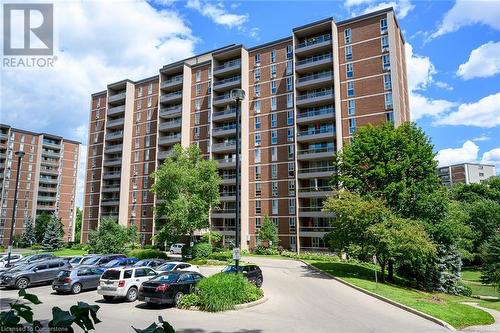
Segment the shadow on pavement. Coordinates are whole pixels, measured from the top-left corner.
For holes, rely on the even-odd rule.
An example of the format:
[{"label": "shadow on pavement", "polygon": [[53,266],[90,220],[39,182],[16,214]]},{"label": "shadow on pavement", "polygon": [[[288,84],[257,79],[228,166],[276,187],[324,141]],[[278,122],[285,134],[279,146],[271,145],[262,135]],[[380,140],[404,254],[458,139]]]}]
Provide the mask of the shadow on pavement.
[{"label": "shadow on pavement", "polygon": [[6,298],[2,297],[0,303],[0,310],[9,310],[10,308],[9,303],[15,303],[17,299],[15,298]]},{"label": "shadow on pavement", "polygon": [[161,310],[173,308],[173,305],[169,304],[149,304],[144,302],[140,302],[134,306],[138,309],[151,310]]},{"label": "shadow on pavement", "polygon": [[307,277],[318,278],[323,279],[332,280],[332,278],[325,274],[314,269],[312,269],[305,265],[303,265],[302,267],[301,265],[302,275],[303,277]]},{"label": "shadow on pavement", "polygon": [[176,333],[260,333],[263,331],[260,329],[243,329],[236,331],[208,331],[201,329],[183,329],[179,330],[176,330]]}]

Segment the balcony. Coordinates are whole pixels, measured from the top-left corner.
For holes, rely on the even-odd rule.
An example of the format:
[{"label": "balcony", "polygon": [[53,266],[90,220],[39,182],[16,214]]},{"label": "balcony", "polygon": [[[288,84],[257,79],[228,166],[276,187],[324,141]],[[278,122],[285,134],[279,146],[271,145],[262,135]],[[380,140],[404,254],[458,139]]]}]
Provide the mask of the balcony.
[{"label": "balcony", "polygon": [[236,210],[234,209],[219,209],[215,210],[212,210],[211,217],[214,218],[235,218],[236,212]]},{"label": "balcony", "polygon": [[332,67],[333,58],[331,53],[327,53],[325,54],[309,57],[305,59],[296,61],[295,64],[295,69],[298,74],[306,73],[304,72],[308,71],[315,71],[323,69],[331,69]]},{"label": "balcony", "polygon": [[121,177],[121,173],[120,171],[117,171],[113,172],[105,172],[103,175],[103,179],[116,179]]},{"label": "balcony", "polygon": [[306,160],[310,160],[327,159],[327,158],[332,159],[335,152],[335,151],[334,147],[325,147],[321,148],[315,148],[298,150],[297,157],[297,159],[302,161]]},{"label": "balcony", "polygon": [[324,72],[303,76],[298,78],[296,82],[296,89],[312,89],[327,85],[333,84],[333,71]]},{"label": "balcony", "polygon": [[43,167],[40,169],[40,173],[43,174],[57,175],[59,174],[59,170],[58,169],[48,168]]},{"label": "balcony", "polygon": [[111,158],[109,159],[105,159],[103,165],[104,166],[108,167],[115,166],[121,166],[122,159],[120,158]]},{"label": "balcony", "polygon": [[241,83],[241,77],[239,76],[236,76],[232,77],[217,81],[214,82],[213,86],[213,90],[215,91],[219,91],[228,90],[234,88],[239,87]]},{"label": "balcony", "polygon": [[298,197],[301,198],[308,198],[325,197],[330,196],[334,193],[331,186],[316,186],[314,187],[299,187],[298,193]]},{"label": "balcony", "polygon": [[106,122],[106,128],[116,128],[123,127],[124,123],[124,118],[118,118],[120,119],[108,120]]},{"label": "balcony", "polygon": [[119,130],[121,131],[117,131],[109,132],[107,133],[105,139],[106,137],[106,140],[110,141],[114,140],[118,140],[123,139],[123,131]]},{"label": "balcony", "polygon": [[105,148],[105,153],[117,153],[122,151],[123,147],[123,145],[121,144],[115,144],[113,145],[106,145]]},{"label": "balcony", "polygon": [[178,105],[171,106],[169,107],[165,107],[161,108],[159,114],[160,118],[164,118],[166,119],[176,117],[182,114],[182,105],[180,104]]},{"label": "balcony", "polygon": [[228,108],[222,111],[214,111],[212,115],[212,120],[215,121],[223,121],[236,119],[236,108],[234,107],[230,107],[232,108]]},{"label": "balcony", "polygon": [[225,201],[223,202],[230,201],[235,201],[236,198],[235,197],[236,192],[221,192],[220,195],[220,201]]},{"label": "balcony", "polygon": [[50,166],[57,166],[59,165],[59,161],[57,160],[52,160],[42,159],[41,161],[41,165]]},{"label": "balcony", "polygon": [[182,125],[182,119],[180,118],[176,119],[175,119],[164,122],[159,123],[159,130],[161,131],[165,131],[175,129],[180,129]]},{"label": "balcony", "polygon": [[45,141],[45,139],[42,143],[43,146],[46,147],[57,149],[61,149],[61,143],[59,142],[60,143],[49,141]]},{"label": "balcony", "polygon": [[303,131],[299,131],[297,134],[297,138],[298,142],[306,142],[319,141],[323,141],[334,138],[336,133],[335,131],[335,127],[331,126],[327,126],[329,127],[324,127],[317,129],[310,129]]},{"label": "balcony", "polygon": [[50,184],[58,184],[58,178],[54,178],[40,177],[39,179],[39,183]]},{"label": "balcony", "polygon": [[230,74],[236,73],[240,72],[241,64],[241,63],[240,59],[237,59],[229,61],[226,62],[222,65],[214,68],[213,70],[213,74],[214,76]]},{"label": "balcony", "polygon": [[37,208],[37,210],[40,211],[55,211],[56,209],[55,205],[39,205],[38,203]]},{"label": "balcony", "polygon": [[177,134],[165,136],[160,136],[159,139],[159,144],[162,145],[172,145],[181,141],[181,134],[179,133]]},{"label": "balcony", "polygon": [[169,79],[162,81],[160,87],[163,90],[168,90],[176,88],[181,88],[183,84],[183,75],[178,75]]},{"label": "balcony", "polygon": [[103,198],[101,201],[101,206],[115,206],[119,205],[119,198]]},{"label": "balcony", "polygon": [[112,103],[125,102],[126,94],[126,93],[124,90],[123,92],[112,95],[111,94],[108,98],[108,103]]},{"label": "balcony", "polygon": [[104,185],[102,189],[103,194],[104,193],[119,192],[120,190],[120,186],[119,184],[117,185]]},{"label": "balcony", "polygon": [[332,103],[334,96],[333,89],[321,91],[316,92],[308,93],[296,96],[298,97],[296,102],[297,106],[304,107],[324,104],[328,103]]},{"label": "balcony", "polygon": [[221,185],[230,185],[235,184],[236,180],[235,175],[224,175],[222,176],[221,177]]},{"label": "balcony", "polygon": [[117,115],[121,114],[125,112],[125,105],[122,105],[114,107],[108,109],[107,115]]},{"label": "balcony", "polygon": [[37,197],[37,201],[40,202],[54,202],[58,199],[57,198],[56,196],[48,196],[38,195]]},{"label": "balcony", "polygon": [[166,150],[164,151],[158,151],[158,160],[163,160],[165,159],[173,154],[173,150]]},{"label": "balcony", "polygon": [[0,153],[0,159],[6,159],[6,154],[4,153]]},{"label": "balcony", "polygon": [[8,133],[0,133],[0,140],[8,140]]},{"label": "balcony", "polygon": [[179,91],[171,93],[161,95],[160,100],[161,103],[173,102],[182,100],[182,91]]},{"label": "balcony", "polygon": [[332,49],[332,39],[330,34],[326,34],[318,36],[308,38],[303,42],[296,45],[295,51],[296,56],[303,56],[315,53],[322,51],[327,51]]},{"label": "balcony", "polygon": [[236,148],[236,142],[234,141],[229,141],[225,142],[212,144],[212,152],[217,153],[231,152],[235,152]]},{"label": "balcony", "polygon": [[298,179],[324,178],[328,178],[332,176],[334,174],[335,170],[334,166],[322,166],[318,167],[302,168],[298,170]]},{"label": "balcony", "polygon": [[224,235],[234,235],[236,228],[235,226],[231,226],[225,225],[227,226],[221,225],[212,225],[212,230],[219,232]]},{"label": "balcony", "polygon": [[311,207],[305,207],[301,206],[300,208],[299,206],[299,214],[298,212],[299,217],[318,218],[326,218],[333,217],[335,213],[328,212],[324,212],[322,211],[323,207],[319,206]]},{"label": "balcony", "polygon": [[335,117],[334,107],[323,107],[321,108],[297,113],[296,122],[298,124],[317,123],[323,121],[329,120],[334,121]]},{"label": "balcony", "polygon": [[51,151],[43,149],[42,150],[42,156],[57,158],[61,157],[60,156],[60,153],[58,152]]},{"label": "balcony", "polygon": [[222,137],[230,135],[236,135],[236,124],[229,124],[231,125],[227,125],[219,127],[214,127],[212,131],[212,137]]},{"label": "balcony", "polygon": [[[332,227],[327,225],[323,226],[312,225],[312,226],[301,225],[299,229],[299,234],[300,236],[309,237],[324,237],[325,234],[330,232],[333,230]],[[314,250],[321,249],[323,248],[311,248],[311,250]],[[304,250],[303,246],[301,249]]]},{"label": "balcony", "polygon": [[40,191],[38,192],[44,192],[55,193],[59,190],[58,189],[57,187],[53,187],[39,186],[38,190]]},{"label": "balcony", "polygon": [[236,165],[236,158],[227,158],[223,159],[217,159],[216,161],[219,169],[227,169],[234,168]]},{"label": "balcony", "polygon": [[234,103],[234,101],[231,96],[230,94],[223,94],[225,95],[215,96],[214,97],[212,103],[215,106],[222,106]]}]

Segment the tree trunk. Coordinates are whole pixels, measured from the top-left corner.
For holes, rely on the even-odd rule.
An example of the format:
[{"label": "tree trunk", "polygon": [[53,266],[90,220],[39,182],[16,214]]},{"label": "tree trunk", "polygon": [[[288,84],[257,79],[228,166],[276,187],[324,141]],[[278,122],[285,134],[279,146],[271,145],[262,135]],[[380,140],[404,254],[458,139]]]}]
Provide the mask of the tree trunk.
[{"label": "tree trunk", "polygon": [[384,261],[378,260],[379,264],[381,268],[381,278],[380,282],[383,283],[385,283],[385,270],[386,262]]},{"label": "tree trunk", "polygon": [[394,281],[394,269],[393,265],[394,263],[392,259],[389,259],[388,262],[388,276],[387,281],[393,283]]}]

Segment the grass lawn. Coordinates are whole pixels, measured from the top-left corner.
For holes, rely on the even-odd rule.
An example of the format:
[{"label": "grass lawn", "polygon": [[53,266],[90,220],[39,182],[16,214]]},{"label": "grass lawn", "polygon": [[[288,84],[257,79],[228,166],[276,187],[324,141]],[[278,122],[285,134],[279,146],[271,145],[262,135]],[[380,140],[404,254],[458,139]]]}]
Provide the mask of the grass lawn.
[{"label": "grass lawn", "polygon": [[482,284],[480,279],[481,273],[479,270],[471,269],[463,269],[461,273],[463,283],[470,287],[473,295],[478,296],[489,296],[498,297],[500,296],[495,287],[495,286],[487,284]]},{"label": "grass lawn", "polygon": [[493,309],[499,311],[500,311],[500,300],[477,300],[477,303],[479,303],[479,305],[484,307]]},{"label": "grass lawn", "polygon": [[[466,301],[482,303],[476,299],[439,293],[429,293],[420,291],[410,288],[402,287],[398,285],[375,283],[374,278],[374,271],[368,267],[356,264],[314,261],[310,260],[308,262],[314,266],[335,276],[355,285],[433,316],[446,322],[458,329],[474,325],[484,325],[494,323],[494,318],[488,313],[479,309],[460,303]],[[494,303],[488,303],[489,307],[493,308],[500,304]]]},{"label": "grass lawn", "polygon": [[[51,252],[56,256],[61,256],[59,257],[70,256],[74,256],[83,255],[87,254],[87,251],[82,250],[64,249],[64,248],[57,251]],[[47,251],[35,251],[27,248],[26,252],[21,253],[25,256],[38,253],[45,252]]]}]

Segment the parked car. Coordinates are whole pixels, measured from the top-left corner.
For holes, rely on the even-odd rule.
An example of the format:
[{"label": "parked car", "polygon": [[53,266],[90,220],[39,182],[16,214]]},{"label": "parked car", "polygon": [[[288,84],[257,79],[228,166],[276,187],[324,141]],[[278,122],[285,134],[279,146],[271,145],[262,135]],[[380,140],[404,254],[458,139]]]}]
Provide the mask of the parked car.
[{"label": "parked car", "polygon": [[69,263],[70,263],[72,267],[76,267],[80,266],[85,259],[92,257],[92,255],[84,255],[82,256],[74,256],[69,258]]},{"label": "parked car", "polygon": [[129,266],[134,265],[139,260],[136,258],[116,258],[101,266],[102,267],[106,269],[118,267]]},{"label": "parked car", "polygon": [[98,294],[102,295],[106,301],[112,300],[116,297],[124,298],[129,302],[134,302],[137,298],[139,288],[142,283],[156,276],[157,274],[154,270],[148,267],[126,267],[122,268],[114,268],[106,270],[102,275],[97,290]]},{"label": "parked car", "polygon": [[0,281],[0,286],[15,287],[19,289],[23,289],[33,284],[45,283],[53,280],[58,274],[61,269],[65,269],[70,267],[68,261],[57,259],[52,260],[47,260],[35,262],[27,265],[19,269],[14,269],[3,274]]},{"label": "parked car", "polygon": [[170,248],[170,252],[173,254],[182,254],[182,248],[186,245],[183,243],[174,243],[176,244],[172,244]]},{"label": "parked car", "polygon": [[99,283],[101,276],[105,270],[103,267],[97,267],[82,266],[75,268],[61,270],[53,281],[52,284],[52,289],[58,293],[69,292],[73,294],[78,294],[83,290],[96,289]]},{"label": "parked car", "polygon": [[133,265],[133,266],[138,267],[149,267],[155,269],[160,266],[166,263],[166,260],[162,259],[142,259],[144,260],[140,260]]},{"label": "parked car", "polygon": [[[261,270],[259,266],[252,264],[249,264],[245,265],[239,266],[239,272],[240,272],[247,278],[249,282],[254,283],[257,287],[261,287],[263,283],[263,275]],[[222,271],[222,272],[227,273],[235,273],[236,269],[235,265],[230,265],[225,267]]]},{"label": "parked car", "polygon": [[155,268],[155,270],[159,273],[175,271],[188,271],[200,273],[198,266],[183,262],[167,262],[162,265]]},{"label": "parked car", "polygon": [[[10,264],[12,264],[17,262],[23,259],[23,255],[22,254],[12,253],[10,259]],[[8,254],[2,254],[0,257],[0,268],[6,267],[8,259]]]},{"label": "parked car", "polygon": [[26,256],[17,261],[13,263],[11,262],[9,266],[6,265],[5,267],[0,267],[0,275],[1,275],[12,268],[13,267],[26,264],[33,263],[39,261],[54,259],[58,258],[56,257],[50,253],[41,253],[39,254],[35,254]]},{"label": "parked car", "polygon": [[119,258],[123,258],[127,257],[123,254],[109,254],[105,255],[96,255],[90,256],[84,259],[80,264],[80,265],[101,266],[115,259]]},{"label": "parked car", "polygon": [[142,283],[139,289],[138,299],[149,304],[155,303],[156,304],[173,304],[177,305],[181,297],[192,292],[195,286],[204,276],[195,272],[173,271],[175,272],[171,272],[163,273],[155,277],[148,281]]}]

